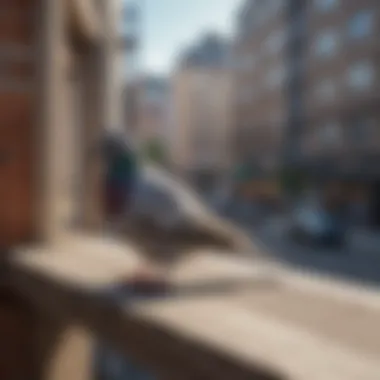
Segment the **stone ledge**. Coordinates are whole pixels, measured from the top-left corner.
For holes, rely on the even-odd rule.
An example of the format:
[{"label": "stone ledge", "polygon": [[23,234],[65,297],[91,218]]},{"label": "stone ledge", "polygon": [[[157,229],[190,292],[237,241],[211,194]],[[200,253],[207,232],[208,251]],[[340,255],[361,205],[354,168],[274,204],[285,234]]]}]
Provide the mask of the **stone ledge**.
[{"label": "stone ledge", "polygon": [[[301,305],[295,308],[299,296],[291,290],[284,291],[275,287],[259,287],[243,282],[229,291],[202,292],[182,297],[168,298],[152,301],[135,301],[115,302],[109,295],[108,290],[137,263],[139,255],[130,248],[102,240],[78,238],[59,243],[59,249],[51,250],[44,248],[46,253],[37,259],[31,251],[14,257],[11,261],[10,273],[14,286],[31,299],[42,309],[58,318],[71,320],[84,326],[100,337],[111,342],[129,356],[166,379],[238,379],[337,380],[377,379],[380,372],[380,354],[378,350],[366,351],[330,338],[327,334],[320,333],[305,320],[300,326],[290,313],[284,315],[275,308],[267,307],[273,304],[303,314]],[[247,275],[253,277],[253,272],[247,271],[247,262],[234,257],[228,265],[228,260],[211,253],[208,258],[204,252],[176,268],[172,274],[174,283],[185,287],[191,285],[191,280],[198,283],[208,279],[208,269],[212,281],[235,278],[238,283]],[[357,318],[351,319],[347,332],[371,327],[362,325],[368,319],[359,317],[364,313],[371,313],[371,318],[376,319],[371,310],[359,310]],[[331,300],[318,299],[321,310],[331,306]],[[336,322],[345,317],[336,308]],[[135,255],[135,259],[128,258],[128,249]],[[317,297],[311,292],[309,298]]]}]

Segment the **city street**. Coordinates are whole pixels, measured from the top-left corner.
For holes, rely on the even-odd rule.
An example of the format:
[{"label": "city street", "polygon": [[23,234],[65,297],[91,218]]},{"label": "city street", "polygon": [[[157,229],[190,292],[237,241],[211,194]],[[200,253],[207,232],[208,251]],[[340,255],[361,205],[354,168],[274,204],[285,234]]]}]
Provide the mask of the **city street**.
[{"label": "city street", "polygon": [[269,257],[274,260],[298,270],[310,272],[316,272],[320,274],[357,282],[376,286],[380,286],[380,246],[376,242],[372,242],[372,246],[366,245],[356,236],[348,236],[347,245],[341,250],[323,249],[302,245],[295,242],[286,234],[286,221],[282,220],[268,220],[259,227],[249,228],[252,232],[252,237],[266,249]]}]

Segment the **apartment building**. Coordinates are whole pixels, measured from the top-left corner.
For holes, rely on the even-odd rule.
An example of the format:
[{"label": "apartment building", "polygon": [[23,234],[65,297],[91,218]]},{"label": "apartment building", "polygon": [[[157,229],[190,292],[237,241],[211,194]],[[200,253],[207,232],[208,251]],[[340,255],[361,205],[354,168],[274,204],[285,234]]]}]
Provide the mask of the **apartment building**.
[{"label": "apartment building", "polygon": [[380,178],[380,115],[378,110],[380,103],[380,79],[378,51],[380,47],[377,37],[380,27],[380,3],[373,0],[356,1],[352,0],[315,0],[306,4],[303,13],[304,21],[307,25],[307,33],[303,38],[307,39],[300,57],[303,62],[300,66],[304,101],[302,105],[304,121],[300,133],[300,156],[306,169],[324,179],[334,179],[340,183],[340,187],[344,187],[344,196],[351,202],[366,204],[368,210],[367,223],[379,224],[379,187],[378,182]]},{"label": "apartment building", "polygon": [[326,154],[339,154],[376,153],[379,147],[378,120],[376,109],[379,96],[378,63],[377,55],[379,47],[376,36],[380,27],[380,5],[375,1],[360,1],[316,0],[309,5],[306,13],[308,28],[308,42],[304,57],[305,63],[304,83],[305,89],[305,110],[306,116],[309,121],[305,136],[306,153],[311,155]]},{"label": "apartment building", "polygon": [[194,47],[185,52],[173,78],[173,106],[175,130],[173,137],[172,156],[179,171],[189,177],[202,188],[210,188],[214,186],[215,182],[230,165],[231,157],[230,135],[232,118],[231,98],[232,82],[231,69],[228,62],[228,46],[224,40],[216,35],[208,35]]},{"label": "apartment building", "polygon": [[[377,198],[379,172],[377,168],[380,161],[379,124],[379,83],[378,54],[379,44],[376,37],[380,26],[380,6],[377,0],[309,0],[257,1],[245,1],[239,20],[239,32],[235,42],[236,60],[236,124],[237,148],[239,160],[244,161],[243,154],[253,160],[264,162],[268,156],[281,158],[283,165],[299,168],[319,181],[344,180],[344,188],[354,189],[344,197],[369,200]],[[372,210],[378,210],[378,201],[372,200]],[[263,86],[266,77],[274,87]],[[245,140],[247,149],[242,148]]]},{"label": "apartment building", "polygon": [[140,95],[140,83],[139,70],[140,64],[139,60],[141,31],[141,13],[140,6],[138,1],[130,0],[124,3],[125,8],[124,13],[125,15],[122,29],[125,41],[125,49],[122,62],[124,69],[129,73],[120,84],[123,86],[123,117],[124,129],[127,133],[130,139],[137,140],[138,116],[138,107]]},{"label": "apartment building", "polygon": [[127,75],[128,68],[126,64],[128,51],[133,43],[134,36],[130,34],[126,26],[130,20],[129,19],[128,9],[122,0],[98,1],[98,8],[103,16],[105,33],[105,39],[104,44],[105,48],[104,57],[105,71],[106,75],[104,99],[106,108],[105,113],[106,123],[105,128],[112,129],[124,130],[125,120],[123,96]]},{"label": "apartment building", "polygon": [[[288,39],[288,15],[287,2],[280,0],[251,0],[244,2],[239,12],[237,22],[237,33],[233,48],[234,68],[234,161],[238,167],[244,166],[251,176],[259,177],[260,181],[264,179],[270,181],[279,164],[282,153],[282,144],[288,120],[288,51],[287,47]],[[248,188],[257,187],[255,182]]]},{"label": "apartment building", "polygon": [[168,129],[169,125],[170,97],[170,85],[169,80],[164,77],[154,76],[147,75],[140,80],[140,94],[138,110],[138,131],[139,139],[143,144],[151,140],[158,140],[163,143],[166,143],[170,137]]}]

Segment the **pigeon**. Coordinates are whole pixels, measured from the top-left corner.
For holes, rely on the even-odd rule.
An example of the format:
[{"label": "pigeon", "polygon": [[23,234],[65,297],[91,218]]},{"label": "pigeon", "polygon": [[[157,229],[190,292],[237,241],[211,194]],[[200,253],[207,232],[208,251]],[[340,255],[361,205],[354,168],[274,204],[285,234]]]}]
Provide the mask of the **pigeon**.
[{"label": "pigeon", "polygon": [[248,253],[253,251],[252,241],[244,232],[222,217],[205,204],[192,188],[181,181],[174,175],[162,168],[144,162],[140,168],[129,209],[126,213],[125,221],[123,225],[123,232],[127,238],[137,245],[152,262],[163,263],[172,263],[179,259],[185,254],[196,249],[208,248],[215,249],[230,253]]},{"label": "pigeon", "polygon": [[[126,280],[129,284],[133,282],[144,285],[159,282],[165,280],[159,271],[168,269],[182,259],[184,255],[188,255],[205,248],[231,254],[247,254],[251,256],[254,251],[252,241],[243,231],[208,207],[192,188],[166,169],[147,162],[140,161],[133,176],[133,190],[126,195],[129,200],[128,205],[121,219],[117,221],[117,227],[112,223],[112,230],[116,229],[117,236],[125,239],[129,245],[133,244],[142,255],[143,265],[134,278]],[[110,133],[105,136],[102,145],[106,160],[112,160],[113,155],[121,152],[136,157],[136,144],[121,134]]]}]

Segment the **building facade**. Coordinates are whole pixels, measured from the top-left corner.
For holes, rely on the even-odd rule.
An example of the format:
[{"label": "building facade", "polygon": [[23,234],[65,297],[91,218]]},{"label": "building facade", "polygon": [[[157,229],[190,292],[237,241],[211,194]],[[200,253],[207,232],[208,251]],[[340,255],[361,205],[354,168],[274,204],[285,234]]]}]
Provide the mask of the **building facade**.
[{"label": "building facade", "polygon": [[173,78],[173,108],[174,116],[172,120],[175,126],[175,132],[173,140],[172,153],[173,160],[181,173],[185,173],[196,182],[210,182],[206,187],[213,185],[219,176],[229,168],[231,157],[231,151],[229,134],[232,120],[231,106],[232,86],[232,78],[228,60],[228,49],[226,43],[215,36],[205,38],[200,44],[186,53]]},{"label": "building facade", "polygon": [[170,97],[170,81],[163,77],[147,76],[140,81],[139,114],[138,121],[139,140],[143,143],[152,140],[158,140],[166,145],[170,137],[169,134],[169,129]]},{"label": "building facade", "polygon": [[308,25],[306,37],[307,42],[303,51],[302,85],[304,97],[303,108],[303,126],[300,135],[300,157],[307,170],[321,178],[338,181],[344,189],[343,193],[349,203],[362,205],[363,209],[368,209],[366,224],[380,224],[379,191],[380,170],[375,168],[380,164],[380,124],[378,108],[380,104],[379,88],[378,51],[380,45],[376,37],[380,27],[380,3],[369,0],[362,1],[316,0],[308,3],[303,12],[304,24]]},{"label": "building facade", "polygon": [[123,96],[127,75],[127,64],[128,45],[130,37],[126,29],[125,25],[127,21],[126,8],[123,1],[117,0],[111,0],[107,1],[99,1],[98,8],[103,16],[105,32],[104,40],[105,52],[104,56],[106,77],[105,80],[105,91],[104,95],[105,111],[105,128],[116,129],[120,131],[124,131],[125,119],[123,101]]},{"label": "building facade", "polygon": [[287,115],[287,86],[287,52],[286,48],[287,28],[287,16],[285,2],[279,1],[246,1],[239,13],[237,34],[234,44],[234,84],[235,120],[237,145],[235,151],[237,160],[246,161],[262,166],[273,166],[277,160],[282,136],[285,128]]},{"label": "building facade", "polygon": [[309,6],[305,13],[308,25],[308,42],[304,57],[305,65],[304,81],[305,101],[305,116],[308,121],[308,127],[304,132],[302,144],[307,155],[347,155],[351,156],[361,153],[374,153],[379,151],[379,122],[376,110],[379,98],[379,82],[377,65],[379,45],[375,37],[380,27],[379,2],[365,0],[360,2],[352,1],[315,0]]},{"label": "building facade", "polygon": [[123,117],[124,129],[131,140],[137,140],[138,136],[138,107],[140,96],[140,87],[139,83],[140,79],[140,71],[139,73],[140,64],[139,60],[140,54],[141,24],[141,19],[142,17],[139,2],[135,0],[130,0],[125,3],[123,28],[122,26],[125,43],[125,49],[123,63],[123,67],[129,73],[121,83],[123,87]]},{"label": "building facade", "polygon": [[[112,111],[107,97],[112,93],[112,99],[117,98],[110,72],[116,54],[109,46],[121,46],[119,36],[109,29],[110,20],[107,6],[115,5],[111,1],[75,0],[5,0],[0,2],[0,59],[1,63],[0,98],[1,121],[0,146],[0,250],[2,258],[21,247],[34,245],[44,247],[56,244],[73,229],[100,230],[102,226],[102,160],[100,146],[104,126],[112,124]],[[51,345],[55,323],[44,309],[38,313],[26,295],[17,294],[8,278],[6,269],[0,283],[0,352],[0,379],[30,378],[53,379],[85,376],[84,362],[80,356],[75,364],[74,374],[68,374],[67,370],[54,368],[57,363],[53,358],[56,353]]]},{"label": "building facade", "polygon": [[[288,87],[289,83],[288,68],[288,11],[286,1],[270,0],[265,1],[257,0],[250,0],[244,2],[238,14],[237,25],[237,31],[234,42],[233,51],[234,79],[234,126],[233,131],[234,163],[237,168],[242,168],[250,175],[244,181],[248,180],[244,187],[251,198],[253,189],[264,188],[272,188],[272,177],[281,163],[284,137],[288,121]],[[256,183],[260,180],[260,186]]]},{"label": "building facade", "polygon": [[[277,156],[283,166],[296,167],[324,181],[337,180],[347,181],[354,185],[354,198],[367,194],[367,201],[376,197],[379,172],[376,168],[379,162],[380,145],[379,140],[380,127],[378,112],[379,98],[378,43],[376,36],[380,26],[380,6],[377,1],[333,0],[301,0],[261,1],[245,1],[239,20],[239,33],[236,39],[236,123],[237,149],[239,160],[243,160],[242,153],[265,160],[267,156]],[[264,91],[262,83],[267,77],[269,82]],[[242,141],[249,141],[248,148],[244,150]],[[373,208],[378,210],[377,201],[372,201]],[[278,69],[271,69],[273,63]],[[252,73],[257,73],[256,79]]]}]

